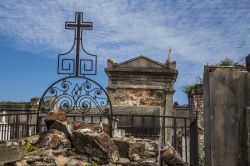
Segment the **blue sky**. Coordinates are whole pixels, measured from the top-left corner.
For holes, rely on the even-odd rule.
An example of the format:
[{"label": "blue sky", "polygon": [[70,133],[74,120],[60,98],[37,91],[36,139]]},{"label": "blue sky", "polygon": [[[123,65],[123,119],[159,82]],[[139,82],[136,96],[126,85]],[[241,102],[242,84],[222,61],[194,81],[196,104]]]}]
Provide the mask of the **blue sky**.
[{"label": "blue sky", "polygon": [[208,0],[204,1],[196,0],[129,0],[48,0],[38,1],[22,0],[18,1],[10,0],[1,0],[0,7],[0,95],[0,101],[27,101],[34,96],[41,96],[42,94],[50,84],[64,75],[57,75],[57,54],[66,52],[71,48],[73,41],[73,31],[63,29],[66,21],[74,21],[74,12],[81,11],[84,13],[84,20],[93,22],[93,31],[83,31],[84,47],[89,53],[98,55],[98,74],[94,79],[101,83],[105,88],[107,85],[107,78],[103,71],[104,67],[106,67],[107,59],[111,59],[120,62],[136,56],[143,55],[161,62],[165,62],[167,49],[172,48],[172,59],[177,61],[177,65],[179,73],[175,86],[176,92],[174,97],[175,101],[182,103],[187,103],[186,96],[182,92],[183,85],[195,82],[198,75],[202,76],[204,64],[213,64],[227,57],[236,61],[245,62],[241,60],[250,52],[250,2],[247,0],[236,1],[232,0]]}]

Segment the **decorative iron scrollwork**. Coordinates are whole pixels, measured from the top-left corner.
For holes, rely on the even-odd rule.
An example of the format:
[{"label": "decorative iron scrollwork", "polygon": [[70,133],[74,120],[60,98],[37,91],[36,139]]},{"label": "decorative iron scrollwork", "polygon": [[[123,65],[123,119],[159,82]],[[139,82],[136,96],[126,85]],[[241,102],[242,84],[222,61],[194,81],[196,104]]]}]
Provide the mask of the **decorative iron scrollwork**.
[{"label": "decorative iron scrollwork", "polygon": [[65,29],[71,29],[75,30],[75,36],[73,46],[70,51],[64,54],[59,54],[58,59],[58,74],[66,74],[70,77],[63,78],[53,83],[44,93],[39,102],[37,117],[37,132],[41,131],[40,130],[40,119],[42,114],[52,111],[63,111],[67,113],[88,115],[88,113],[91,109],[91,114],[104,114],[109,121],[110,130],[110,134],[112,137],[112,107],[111,102],[107,93],[102,86],[93,80],[83,76],[86,75],[96,75],[97,67],[97,56],[89,54],[84,50],[82,42],[82,30],[92,30],[92,22],[83,22],[83,12],[75,12],[75,22],[65,22]]},{"label": "decorative iron scrollwork", "polygon": [[84,114],[88,113],[91,109],[96,112],[103,114],[110,114],[111,105],[110,100],[106,92],[99,84],[92,80],[88,78],[84,77],[68,77],[60,80],[54,83],[47,89],[42,97],[42,100],[39,105],[41,113],[45,113],[51,111],[63,111],[67,113],[80,113]]}]

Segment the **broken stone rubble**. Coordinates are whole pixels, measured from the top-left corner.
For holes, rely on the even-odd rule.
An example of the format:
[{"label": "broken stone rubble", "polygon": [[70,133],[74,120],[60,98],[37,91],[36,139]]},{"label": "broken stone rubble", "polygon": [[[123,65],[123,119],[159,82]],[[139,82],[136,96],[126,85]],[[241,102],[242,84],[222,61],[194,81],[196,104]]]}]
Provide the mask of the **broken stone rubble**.
[{"label": "broken stone rubble", "polygon": [[104,132],[96,133],[97,132],[86,131],[83,129],[78,129],[73,132],[73,142],[76,152],[89,155],[90,156],[97,162],[102,164],[106,164],[111,162],[115,162],[118,160],[119,156],[118,149],[114,142],[109,136],[109,135]]},{"label": "broken stone rubble", "polygon": [[[158,157],[159,155],[157,142],[151,140],[134,138],[133,137],[127,138],[110,138],[108,134],[103,131],[92,130],[98,125],[95,123],[95,127],[83,128],[78,129],[73,127],[72,123],[68,123],[67,120],[62,118],[64,121],[59,120],[55,115],[62,117],[64,117],[62,113],[53,113],[53,118],[47,117],[52,123],[49,124],[49,130],[38,135],[25,138],[19,140],[19,145],[16,143],[20,147],[21,155],[22,156],[13,160],[8,159],[8,163],[13,162],[19,166],[33,166],[46,165],[50,166],[54,165],[61,166],[91,165],[95,164],[100,165],[113,166],[117,165],[122,166],[154,166],[159,165]],[[171,146],[171,151],[166,150],[170,148],[166,148],[161,153],[164,162],[163,165],[179,163],[179,162],[184,164],[176,151]],[[24,154],[22,150],[28,144],[35,147],[33,151],[29,151]],[[168,152],[171,153],[171,157],[166,157]],[[165,162],[169,159],[172,162]],[[9,154],[10,151],[5,153]]]},{"label": "broken stone rubble", "polygon": [[71,148],[71,144],[70,139],[69,141],[64,133],[55,129],[51,129],[46,132],[40,134],[39,139],[36,145],[40,148],[47,149],[52,149],[67,148]]},{"label": "broken stone rubble", "polygon": [[168,142],[167,145],[162,149],[161,150],[161,157],[162,165],[173,166],[171,165],[176,166],[184,166],[186,165],[183,161],[181,156],[180,155]]}]

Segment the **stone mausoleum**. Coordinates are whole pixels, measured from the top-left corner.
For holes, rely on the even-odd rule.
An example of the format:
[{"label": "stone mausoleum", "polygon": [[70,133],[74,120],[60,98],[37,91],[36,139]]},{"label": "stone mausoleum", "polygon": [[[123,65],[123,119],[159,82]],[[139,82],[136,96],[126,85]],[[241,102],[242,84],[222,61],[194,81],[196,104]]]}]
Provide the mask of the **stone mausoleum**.
[{"label": "stone mausoleum", "polygon": [[[112,103],[113,107],[115,113],[130,114],[135,114],[133,115],[141,114],[174,116],[189,117],[188,111],[187,107],[175,106],[173,102],[174,89],[174,85],[179,71],[176,68],[176,62],[170,60],[169,56],[164,64],[144,56],[139,56],[117,64],[112,60],[108,60],[108,66],[105,70],[108,77],[108,93]],[[163,141],[173,143],[178,152],[183,154],[184,158],[185,150],[189,147],[185,147],[184,130],[185,125],[183,119],[176,120],[174,125],[174,118],[163,118],[161,123],[159,118],[155,121],[148,119],[144,122],[139,116],[136,120],[138,130],[136,135],[140,135],[142,123],[146,128],[151,129],[154,123],[154,129],[148,133],[156,132],[158,137],[160,134],[160,125],[162,128]],[[120,117],[118,125],[128,125],[131,123],[131,119],[121,119]],[[177,127],[175,135],[173,126]],[[189,124],[189,120],[186,125],[187,127]],[[190,143],[186,142],[186,146]]]},{"label": "stone mausoleum", "polygon": [[176,80],[178,74],[178,70],[176,68],[176,62],[174,61],[167,60],[166,63],[161,63],[151,59],[144,56],[139,56],[120,63],[117,63],[112,60],[108,60],[108,67],[104,70],[107,74],[108,78],[108,86],[107,90],[112,102],[113,106],[124,106],[145,107],[161,107],[161,115],[172,115],[173,109],[173,105],[174,83]]}]

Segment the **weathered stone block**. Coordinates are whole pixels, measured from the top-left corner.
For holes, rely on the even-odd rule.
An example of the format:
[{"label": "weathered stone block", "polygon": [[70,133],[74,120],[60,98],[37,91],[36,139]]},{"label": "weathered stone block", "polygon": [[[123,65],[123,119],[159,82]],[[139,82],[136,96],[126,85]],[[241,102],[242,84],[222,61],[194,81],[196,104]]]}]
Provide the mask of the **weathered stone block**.
[{"label": "weathered stone block", "polygon": [[66,138],[65,134],[61,132],[54,129],[53,129],[41,134],[40,137],[39,142],[38,140],[38,145],[40,148],[49,149],[67,148],[71,148],[71,142]]},{"label": "weathered stone block", "polygon": [[134,154],[138,154],[139,156],[143,156],[145,152],[145,147],[144,143],[132,141],[134,140],[127,138],[121,139],[115,138],[113,139],[119,150],[119,153],[121,157],[132,159],[134,158],[133,155]]},{"label": "weathered stone block", "polygon": [[158,148],[158,143],[155,141],[153,141],[149,139],[136,139],[136,142],[140,142],[144,144],[145,148],[144,156],[151,157],[155,157],[153,158],[157,159],[159,149]]},{"label": "weathered stone block", "polygon": [[22,159],[23,154],[21,146],[16,142],[2,141],[0,141],[0,165],[3,165],[8,163],[12,163]]},{"label": "weathered stone block", "polygon": [[48,112],[45,117],[44,121],[48,129],[49,129],[52,124],[57,120],[63,122],[67,120],[67,116],[64,112],[60,111],[56,111],[54,112]]},{"label": "weathered stone block", "polygon": [[246,112],[245,107],[250,105],[250,72],[245,71],[245,69],[240,68],[236,65],[235,67],[219,67],[209,66],[205,67],[204,80],[204,95],[205,103],[204,107],[205,119],[205,161],[207,166],[216,165],[228,165],[232,166],[245,165],[249,165],[250,158],[246,156],[248,152],[247,147],[248,143],[247,140],[247,123],[249,119]]},{"label": "weathered stone block", "polygon": [[55,129],[66,134],[67,137],[71,140],[72,140],[72,130],[71,132],[72,128],[71,123],[70,123],[66,121],[62,122],[58,120],[56,120],[50,127],[50,129]]},{"label": "weathered stone block", "polygon": [[101,164],[109,163],[111,161],[117,161],[119,157],[118,149],[114,142],[113,141],[109,136],[109,135],[104,132],[98,133],[89,132],[82,129],[80,129],[73,132],[73,143],[76,151],[79,153],[87,154],[92,157],[92,159],[100,163]]},{"label": "weathered stone block", "polygon": [[166,165],[167,166],[169,165],[184,166],[186,165],[184,161],[182,159],[179,153],[168,143],[161,151],[161,157],[162,165]]}]

